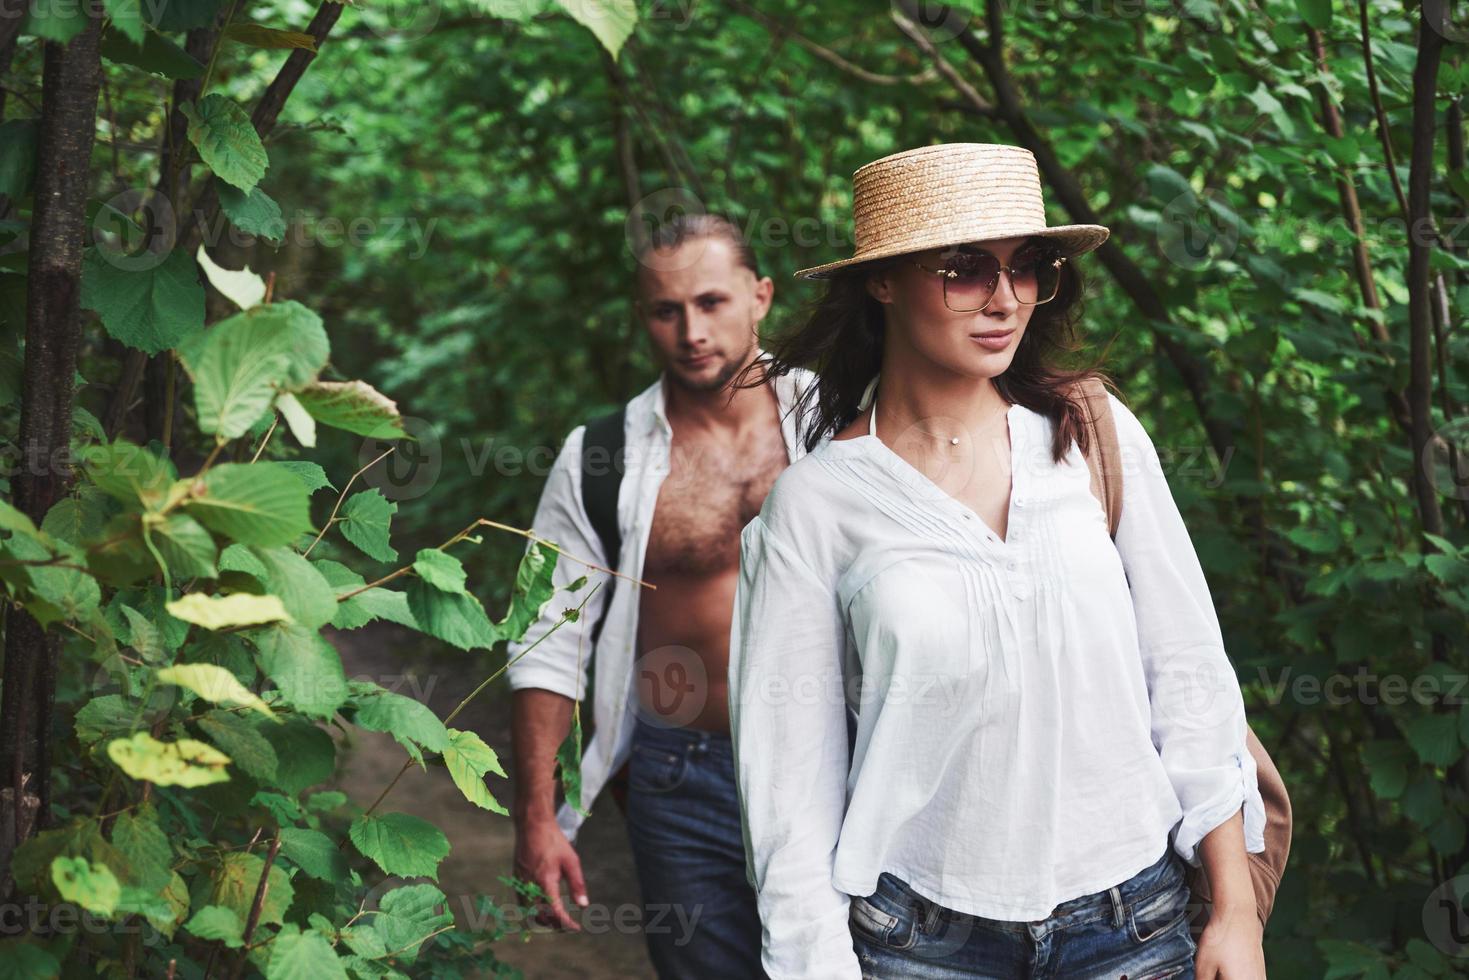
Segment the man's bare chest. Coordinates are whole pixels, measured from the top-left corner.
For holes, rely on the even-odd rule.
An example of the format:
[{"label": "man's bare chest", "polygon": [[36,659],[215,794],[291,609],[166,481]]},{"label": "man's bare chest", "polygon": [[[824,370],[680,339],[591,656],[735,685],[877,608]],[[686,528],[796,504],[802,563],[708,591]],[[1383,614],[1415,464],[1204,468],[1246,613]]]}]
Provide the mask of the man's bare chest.
[{"label": "man's bare chest", "polygon": [[700,576],[728,570],[738,565],[740,531],[759,511],[773,483],[790,460],[779,430],[772,427],[768,433],[743,444],[720,444],[705,440],[680,444],[676,438],[671,451],[670,470],[661,487],[656,505],[645,561],[645,574]]}]

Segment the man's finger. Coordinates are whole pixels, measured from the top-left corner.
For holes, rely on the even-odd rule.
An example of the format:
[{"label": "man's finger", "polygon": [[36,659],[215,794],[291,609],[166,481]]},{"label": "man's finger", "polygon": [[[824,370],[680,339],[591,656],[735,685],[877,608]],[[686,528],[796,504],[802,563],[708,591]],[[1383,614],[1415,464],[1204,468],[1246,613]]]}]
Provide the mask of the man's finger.
[{"label": "man's finger", "polygon": [[570,887],[572,900],[580,907],[585,908],[590,904],[578,856],[573,850],[564,863],[562,871]]}]

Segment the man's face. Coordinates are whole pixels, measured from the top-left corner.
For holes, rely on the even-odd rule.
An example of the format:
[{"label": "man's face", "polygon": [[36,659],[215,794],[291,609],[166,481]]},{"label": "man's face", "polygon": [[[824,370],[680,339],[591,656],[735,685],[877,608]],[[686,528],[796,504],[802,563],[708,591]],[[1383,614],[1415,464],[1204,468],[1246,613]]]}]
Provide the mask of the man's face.
[{"label": "man's face", "polygon": [[720,237],[690,240],[671,250],[660,250],[642,267],[640,277],[640,312],[659,358],[673,381],[689,389],[705,391],[722,389],[749,360],[756,344],[758,325],[769,310],[774,288],[770,277],[758,278],[738,261],[734,248]]}]

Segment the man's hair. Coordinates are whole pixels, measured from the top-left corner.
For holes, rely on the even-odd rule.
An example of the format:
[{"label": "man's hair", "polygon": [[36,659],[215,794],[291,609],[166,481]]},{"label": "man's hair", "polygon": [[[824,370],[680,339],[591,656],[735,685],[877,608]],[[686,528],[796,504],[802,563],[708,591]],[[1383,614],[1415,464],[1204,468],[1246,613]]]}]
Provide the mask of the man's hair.
[{"label": "man's hair", "polygon": [[640,262],[652,251],[676,248],[687,242],[703,239],[723,239],[731,246],[740,264],[749,269],[758,279],[760,275],[756,254],[741,230],[733,221],[721,214],[713,213],[679,213],[666,222],[661,222],[650,234],[642,236],[636,255]]}]

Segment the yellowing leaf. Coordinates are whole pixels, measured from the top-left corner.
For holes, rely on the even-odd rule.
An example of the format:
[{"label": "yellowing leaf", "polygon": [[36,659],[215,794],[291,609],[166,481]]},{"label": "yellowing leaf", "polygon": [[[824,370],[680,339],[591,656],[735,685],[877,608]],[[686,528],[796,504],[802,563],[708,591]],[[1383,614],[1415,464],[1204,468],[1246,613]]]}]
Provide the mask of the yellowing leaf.
[{"label": "yellowing leaf", "polygon": [[131,737],[114,739],[107,746],[108,756],[130,777],[164,786],[171,785],[194,787],[227,781],[229,777],[225,769],[231,760],[224,753],[202,742],[185,738],[173,743],[161,742],[146,732],[136,732]]},{"label": "yellowing leaf", "polygon": [[72,902],[83,908],[103,916],[112,916],[121,895],[121,885],[111,871],[101,863],[92,864],[84,857],[69,857],[64,855],[54,858],[51,867],[51,876],[63,900]]},{"label": "yellowing leaf", "polygon": [[237,593],[225,596],[211,596],[198,593],[190,593],[180,598],[166,603],[165,607],[170,614],[181,620],[215,630],[233,626],[256,625],[280,621],[290,622],[291,618],[277,596]]},{"label": "yellowing leaf", "polygon": [[163,682],[185,687],[206,700],[222,705],[247,707],[273,717],[274,713],[264,701],[238,681],[233,673],[223,667],[211,664],[186,664],[168,667],[157,671],[157,679]]}]

